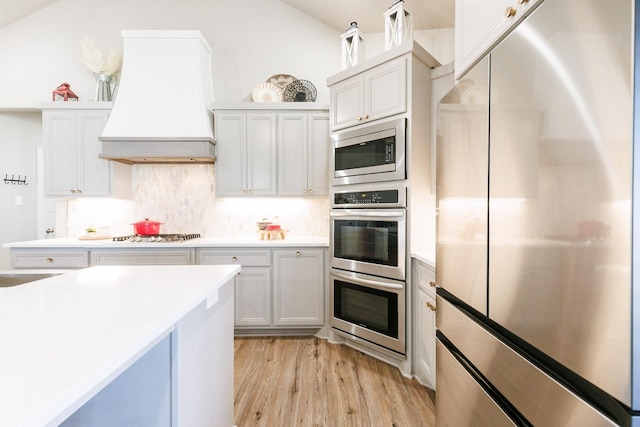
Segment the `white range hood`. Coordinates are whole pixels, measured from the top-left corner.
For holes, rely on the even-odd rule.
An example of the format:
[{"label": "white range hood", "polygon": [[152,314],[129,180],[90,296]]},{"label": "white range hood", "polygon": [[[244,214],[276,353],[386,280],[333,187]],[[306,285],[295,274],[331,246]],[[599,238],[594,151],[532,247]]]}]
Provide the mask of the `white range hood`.
[{"label": "white range hood", "polygon": [[211,109],[214,100],[211,67],[211,47],[199,31],[123,30],[122,35],[124,43],[122,71],[116,98],[109,119],[101,136],[102,152],[99,157],[129,164],[142,163],[212,163],[216,160],[213,133],[213,113]]}]

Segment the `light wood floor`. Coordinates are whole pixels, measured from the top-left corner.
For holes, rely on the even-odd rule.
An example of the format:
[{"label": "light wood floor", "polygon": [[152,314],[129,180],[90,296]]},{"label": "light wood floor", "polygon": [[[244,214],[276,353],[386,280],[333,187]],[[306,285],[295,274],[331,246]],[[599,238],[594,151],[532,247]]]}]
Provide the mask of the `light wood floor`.
[{"label": "light wood floor", "polygon": [[398,369],[344,345],[330,344],[325,340],[312,337],[293,337],[273,338],[235,337],[235,422],[238,427],[264,426],[269,427],[305,426],[402,427],[422,427],[435,426],[434,394],[416,381],[403,377]]}]

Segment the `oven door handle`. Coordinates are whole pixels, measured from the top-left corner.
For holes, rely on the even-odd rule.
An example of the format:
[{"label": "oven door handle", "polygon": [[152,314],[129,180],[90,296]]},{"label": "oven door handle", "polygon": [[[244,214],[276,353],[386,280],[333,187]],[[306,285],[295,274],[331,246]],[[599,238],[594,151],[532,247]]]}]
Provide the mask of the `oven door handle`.
[{"label": "oven door handle", "polygon": [[350,212],[330,212],[330,217],[367,217],[382,218],[380,217],[387,218],[400,218],[404,217],[404,212],[386,212],[382,211],[378,212],[379,211],[373,212],[359,212],[355,213],[352,211]]},{"label": "oven door handle", "polygon": [[337,272],[331,272],[332,275],[338,278],[350,281],[350,282],[367,286],[374,286],[378,288],[390,289],[397,290],[402,290],[405,286],[402,284],[392,284],[373,280],[358,278],[353,277],[349,275],[345,275]]}]

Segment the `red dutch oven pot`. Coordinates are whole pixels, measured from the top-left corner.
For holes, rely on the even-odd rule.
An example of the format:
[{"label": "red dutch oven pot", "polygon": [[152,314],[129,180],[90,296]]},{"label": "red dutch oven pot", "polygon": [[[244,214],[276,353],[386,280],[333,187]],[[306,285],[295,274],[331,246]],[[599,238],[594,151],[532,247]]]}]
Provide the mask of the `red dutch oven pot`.
[{"label": "red dutch oven pot", "polygon": [[159,234],[160,230],[160,226],[162,223],[158,221],[149,220],[149,218],[145,218],[145,220],[136,222],[132,224],[134,227],[134,233],[140,235],[150,236]]}]

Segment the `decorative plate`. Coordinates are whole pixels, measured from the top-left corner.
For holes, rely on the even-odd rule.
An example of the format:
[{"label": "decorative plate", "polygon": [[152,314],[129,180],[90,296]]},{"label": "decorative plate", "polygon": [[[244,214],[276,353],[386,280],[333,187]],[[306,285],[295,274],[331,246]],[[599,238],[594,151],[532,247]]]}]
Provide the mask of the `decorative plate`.
[{"label": "decorative plate", "polygon": [[281,102],[283,99],[283,92],[281,88],[274,84],[268,83],[261,83],[256,85],[252,92],[252,100],[255,102]]},{"label": "decorative plate", "polygon": [[285,74],[277,74],[270,77],[266,80],[266,83],[269,83],[274,84],[284,91],[284,90],[288,84],[292,83],[293,81],[297,80],[297,78],[291,75]]},{"label": "decorative plate", "polygon": [[285,102],[314,102],[317,96],[317,92],[315,87],[310,81],[304,80],[295,80],[286,86],[283,96]]}]

